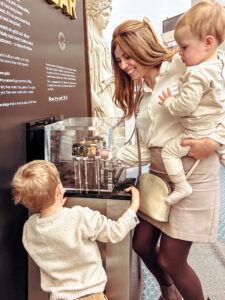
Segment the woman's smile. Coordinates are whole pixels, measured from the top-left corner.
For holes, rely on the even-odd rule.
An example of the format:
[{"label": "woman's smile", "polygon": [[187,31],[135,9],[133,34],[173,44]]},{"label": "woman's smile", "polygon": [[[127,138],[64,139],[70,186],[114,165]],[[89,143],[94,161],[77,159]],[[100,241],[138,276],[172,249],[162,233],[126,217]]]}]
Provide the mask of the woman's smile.
[{"label": "woman's smile", "polygon": [[126,71],[128,75],[131,75],[135,72],[136,68],[131,68],[133,69],[128,69],[130,70]]}]

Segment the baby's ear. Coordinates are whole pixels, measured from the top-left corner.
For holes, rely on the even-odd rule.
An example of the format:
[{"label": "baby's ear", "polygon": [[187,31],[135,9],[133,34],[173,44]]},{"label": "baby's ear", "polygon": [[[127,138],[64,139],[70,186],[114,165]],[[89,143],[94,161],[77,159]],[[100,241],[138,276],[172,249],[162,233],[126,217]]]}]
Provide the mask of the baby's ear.
[{"label": "baby's ear", "polygon": [[211,35],[207,35],[205,39],[205,45],[207,48],[211,48],[215,45],[215,41],[216,42],[214,37]]}]

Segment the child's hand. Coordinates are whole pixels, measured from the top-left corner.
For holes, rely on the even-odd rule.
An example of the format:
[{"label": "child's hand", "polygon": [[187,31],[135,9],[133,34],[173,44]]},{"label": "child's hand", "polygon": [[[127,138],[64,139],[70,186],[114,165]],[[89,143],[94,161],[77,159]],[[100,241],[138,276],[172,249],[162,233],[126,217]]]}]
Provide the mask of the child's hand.
[{"label": "child's hand", "polygon": [[158,103],[161,105],[163,105],[167,98],[171,97],[172,96],[171,92],[169,88],[167,88],[167,93],[166,91],[162,91],[162,95],[157,96],[159,97],[161,101]]},{"label": "child's hand", "polygon": [[130,208],[136,213],[137,213],[140,203],[140,198],[138,189],[137,189],[133,186],[131,186],[127,188],[126,187],[125,192],[131,192],[131,201]]}]

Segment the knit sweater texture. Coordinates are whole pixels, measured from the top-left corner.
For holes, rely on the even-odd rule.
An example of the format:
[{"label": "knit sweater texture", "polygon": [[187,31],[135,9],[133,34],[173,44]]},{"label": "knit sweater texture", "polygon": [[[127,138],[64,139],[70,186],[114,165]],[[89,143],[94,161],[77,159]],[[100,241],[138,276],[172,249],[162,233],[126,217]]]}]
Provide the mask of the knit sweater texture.
[{"label": "knit sweater texture", "polygon": [[54,215],[46,218],[41,218],[39,213],[31,216],[24,225],[23,234],[23,243],[25,248],[31,257],[40,268],[41,278],[41,287],[44,291],[49,293],[51,300],[61,299],[70,300],[78,298],[88,294],[102,292],[104,291],[107,279],[105,271],[102,265],[102,261],[98,246],[96,241],[116,243],[122,240],[127,234],[131,230],[135,227],[138,221],[129,209],[116,221],[111,220],[97,212],[86,207],[76,206],[72,208],[64,208]]}]

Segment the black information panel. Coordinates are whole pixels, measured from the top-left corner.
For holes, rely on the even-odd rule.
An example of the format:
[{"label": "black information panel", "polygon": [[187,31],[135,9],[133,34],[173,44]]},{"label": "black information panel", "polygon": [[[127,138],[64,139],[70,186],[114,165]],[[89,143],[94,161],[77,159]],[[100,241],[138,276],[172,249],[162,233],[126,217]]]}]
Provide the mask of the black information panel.
[{"label": "black information panel", "polygon": [[14,207],[10,192],[10,184],[14,171],[26,161],[26,123],[34,120],[43,119],[53,116],[57,120],[74,116],[88,116],[86,70],[83,0],[1,0],[0,5],[0,229],[1,233],[0,244],[0,250],[1,256],[0,261],[1,269],[0,273],[1,299],[16,300],[26,299],[26,256],[21,241],[22,227],[27,215],[26,211],[21,207]]},{"label": "black information panel", "polygon": [[[23,111],[32,115],[36,115],[33,111],[42,110],[47,115],[53,111],[60,112],[65,112],[77,111],[74,109],[77,104],[81,114],[85,115],[87,110],[86,105],[85,78],[84,38],[83,25],[83,14],[80,0],[75,7],[75,1],[60,1],[63,3],[68,3],[68,11],[72,4],[73,8],[71,15],[63,14],[64,5],[57,9],[53,0],[50,5],[48,0],[6,0],[0,2],[0,61],[1,65],[0,78],[0,116],[7,114],[14,115],[18,112]],[[76,20],[74,17],[74,12],[76,15]]]},{"label": "black information panel", "polygon": [[[6,145],[1,145],[1,158],[4,166],[7,160],[14,160],[13,156],[25,156],[24,149],[25,130],[22,125],[32,120],[53,116],[57,119],[72,116],[88,116],[88,110],[86,88],[85,57],[83,7],[82,1],[67,0],[61,1],[57,0],[5,0],[0,2],[0,122],[1,135]],[[59,3],[58,8],[55,3]],[[15,165],[10,162],[10,166]]]}]

